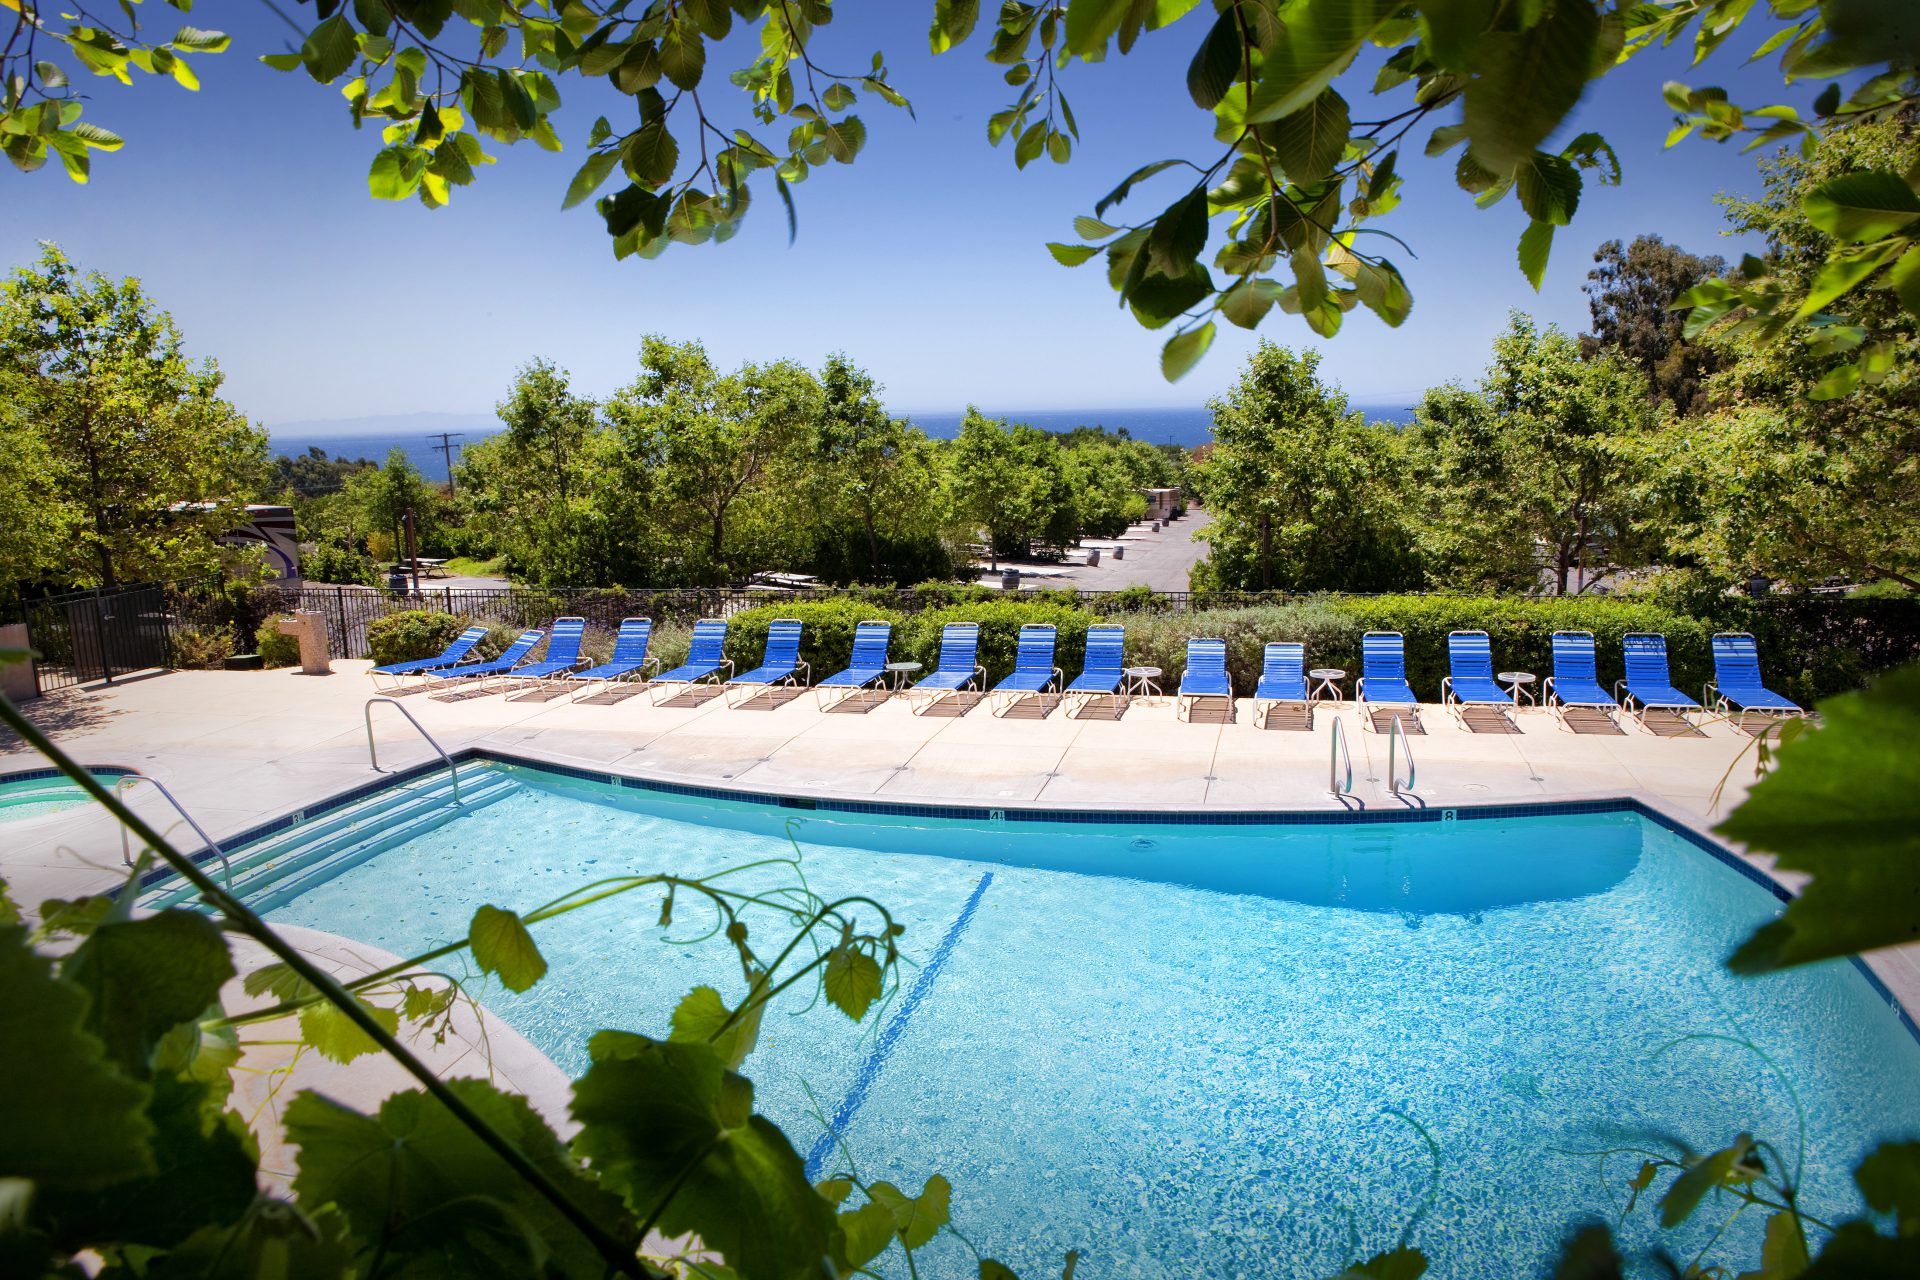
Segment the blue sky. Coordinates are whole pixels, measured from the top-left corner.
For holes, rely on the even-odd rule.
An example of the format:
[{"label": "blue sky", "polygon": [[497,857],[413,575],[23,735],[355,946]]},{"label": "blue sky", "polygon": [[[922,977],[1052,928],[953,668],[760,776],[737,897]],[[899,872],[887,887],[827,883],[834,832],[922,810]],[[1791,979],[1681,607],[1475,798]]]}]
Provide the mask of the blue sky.
[{"label": "blue sky", "polygon": [[[0,249],[9,264],[31,259],[37,240],[56,239],[84,266],[140,278],[182,326],[193,352],[218,359],[234,403],[264,425],[434,411],[488,415],[520,363],[542,355],[570,369],[583,392],[603,395],[631,377],[642,334],[700,339],[721,363],[791,357],[812,365],[841,350],[875,373],[896,410],[1197,406],[1229,383],[1257,335],[1225,326],[1206,362],[1177,385],[1158,374],[1162,339],[1117,309],[1099,264],[1063,269],[1044,250],[1123,175],[1146,160],[1211,153],[1210,120],[1187,99],[1183,69],[1206,29],[1200,13],[1142,41],[1132,55],[1064,73],[1084,140],[1069,166],[1037,162],[1022,173],[985,139],[985,118],[1010,98],[980,39],[936,59],[926,52],[928,1],[843,0],[841,19],[820,34],[817,61],[863,68],[875,48],[886,49],[895,84],[914,99],[918,119],[873,100],[859,106],[870,140],[855,166],[830,166],[796,189],[800,237],[790,249],[778,200],[766,189],[740,235],[723,246],[674,247],[658,260],[616,263],[592,208],[558,208],[593,117],[621,104],[608,88],[565,82],[561,155],[516,146],[443,210],[370,200],[364,182],[379,132],[353,132],[338,91],[261,67],[254,55],[281,50],[293,33],[263,4],[206,5],[194,18],[236,36],[229,54],[197,58],[200,93],[142,77],[133,89],[93,80],[89,116],[128,138],[121,153],[96,156],[91,186],[74,186],[52,165],[33,175],[9,174]],[[1652,231],[1697,252],[1731,252],[1713,196],[1759,189],[1752,156],[1699,140],[1662,150],[1671,113],[1658,94],[1663,79],[1728,85],[1737,100],[1779,100],[1777,73],[1739,65],[1755,34],[1694,73],[1679,49],[1649,56],[1594,86],[1571,129],[1599,129],[1617,146],[1627,175],[1622,188],[1588,187],[1573,226],[1560,230],[1543,290],[1535,295],[1515,267],[1514,245],[1525,219],[1514,200],[1481,212],[1451,182],[1452,161],[1420,158],[1424,132],[1401,154],[1408,201],[1379,225],[1409,241],[1419,258],[1399,261],[1416,297],[1412,317],[1397,331],[1358,311],[1331,342],[1275,310],[1258,335],[1326,351],[1324,371],[1360,403],[1411,401],[1428,384],[1477,374],[1513,306],[1578,331],[1588,320],[1581,284],[1600,241]],[[1144,218],[1179,194],[1169,174],[1120,209]],[[744,98],[720,82],[708,98],[748,124]],[[732,58],[709,57],[709,76],[749,59],[734,41]],[[1357,118],[1374,101],[1351,91]]]}]

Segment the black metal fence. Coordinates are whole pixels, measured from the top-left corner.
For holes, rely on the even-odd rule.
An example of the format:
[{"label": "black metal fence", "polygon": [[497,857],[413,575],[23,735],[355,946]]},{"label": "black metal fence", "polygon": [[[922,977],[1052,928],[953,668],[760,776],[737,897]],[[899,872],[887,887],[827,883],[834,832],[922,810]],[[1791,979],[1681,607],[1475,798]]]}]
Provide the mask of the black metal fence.
[{"label": "black metal fence", "polygon": [[102,680],[109,682],[140,671],[169,668],[172,664],[170,637],[171,613],[166,588],[155,584],[122,589],[65,594],[27,602],[23,607],[30,645],[39,655],[34,665],[39,691]]}]

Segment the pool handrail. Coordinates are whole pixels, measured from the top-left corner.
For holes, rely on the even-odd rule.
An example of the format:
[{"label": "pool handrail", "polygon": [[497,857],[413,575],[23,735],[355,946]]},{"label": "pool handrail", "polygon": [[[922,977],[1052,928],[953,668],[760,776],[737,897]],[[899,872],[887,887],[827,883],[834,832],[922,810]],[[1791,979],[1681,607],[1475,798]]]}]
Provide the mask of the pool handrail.
[{"label": "pool handrail", "polygon": [[372,707],[377,703],[384,703],[395,707],[425,740],[447,766],[452,782],[453,801],[456,806],[461,803],[460,783],[456,765],[452,758],[405,705],[390,697],[376,696],[367,700],[364,709],[364,716],[371,768],[378,772],[388,773],[392,771],[381,769],[377,761],[377,753],[371,721]]},{"label": "pool handrail", "polygon": [[[126,785],[143,780],[153,785],[200,838],[203,843],[220,861],[226,889],[232,890],[230,861],[221,846],[208,834],[164,784],[149,775],[133,770],[122,775],[114,784],[115,794],[123,794]],[[134,866],[126,824],[122,823],[123,863],[129,867]]]},{"label": "pool handrail", "polygon": [[[1329,777],[1329,791],[1336,799],[1352,793],[1353,771],[1350,755],[1345,744],[1341,719],[1336,713],[1333,719],[1332,744],[1330,748]],[[1338,785],[1338,766],[1343,760],[1345,764],[1345,786]]]},{"label": "pool handrail", "polygon": [[[1399,799],[1403,791],[1411,792],[1416,784],[1416,766],[1400,715],[1396,713],[1393,717],[1388,740],[1389,790],[1392,795]],[[1396,755],[1396,742],[1405,756],[1408,767],[1406,785],[1404,789],[1399,785]]]}]

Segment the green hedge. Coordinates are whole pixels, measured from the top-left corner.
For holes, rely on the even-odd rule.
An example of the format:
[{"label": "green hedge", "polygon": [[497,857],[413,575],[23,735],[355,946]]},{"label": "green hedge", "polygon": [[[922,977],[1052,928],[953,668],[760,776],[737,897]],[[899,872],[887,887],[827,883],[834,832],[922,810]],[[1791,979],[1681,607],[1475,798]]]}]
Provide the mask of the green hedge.
[{"label": "green hedge", "polygon": [[370,655],[375,667],[438,656],[470,625],[464,618],[447,612],[432,610],[404,610],[373,619],[367,623],[366,631]]},{"label": "green hedge", "polygon": [[1090,612],[1064,604],[1035,601],[996,601],[978,604],[960,604],[923,611],[909,620],[896,646],[902,658],[919,661],[929,673],[936,667],[941,631],[947,622],[977,622],[980,626],[979,663],[986,668],[988,686],[1009,675],[1014,668],[1019,628],[1030,623],[1051,623],[1057,628],[1055,662],[1070,680],[1081,669],[1087,626],[1098,619]]},{"label": "green hedge", "polygon": [[849,666],[855,628],[861,621],[880,620],[894,623],[896,633],[890,649],[896,659],[902,657],[899,637],[903,614],[858,597],[820,601],[793,601],[742,610],[729,617],[725,654],[734,662],[736,673],[759,667],[764,653],[770,623],[777,619],[798,619],[802,624],[800,658],[810,665],[810,677],[815,682]]},{"label": "green hedge", "polygon": [[256,651],[261,657],[264,666],[270,668],[298,665],[300,659],[297,637],[278,631],[279,622],[291,620],[292,614],[273,614],[261,622],[255,633]]}]

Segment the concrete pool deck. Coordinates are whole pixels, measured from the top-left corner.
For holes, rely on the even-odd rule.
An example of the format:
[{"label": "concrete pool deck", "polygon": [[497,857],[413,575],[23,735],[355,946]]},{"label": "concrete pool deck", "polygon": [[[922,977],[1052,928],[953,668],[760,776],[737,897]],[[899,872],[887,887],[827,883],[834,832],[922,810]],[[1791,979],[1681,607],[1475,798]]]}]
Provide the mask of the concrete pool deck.
[{"label": "concrete pool deck", "polygon": [[[1097,705],[1082,719],[1057,705],[1042,720],[1029,707],[1001,719],[979,704],[963,715],[915,715],[901,698],[823,713],[810,690],[778,704],[729,708],[720,697],[652,706],[646,694],[609,704],[524,700],[498,694],[444,702],[422,693],[400,699],[448,751],[496,749],[532,759],[670,781],[826,797],[1017,807],[1198,810],[1382,811],[1631,797],[1704,831],[1737,805],[1754,775],[1754,739],[1722,720],[1681,736],[1660,736],[1622,717],[1619,732],[1572,733],[1545,711],[1523,710],[1501,731],[1471,732],[1439,705],[1423,705],[1410,745],[1418,773],[1412,799],[1392,794],[1387,781],[1388,735],[1365,731],[1353,705],[1321,705],[1313,728],[1258,726],[1246,699],[1226,718],[1177,720],[1173,698],[1135,699],[1127,709]],[[135,768],[165,783],[216,840],[379,778],[369,766],[363,714],[373,690],[365,662],[337,661],[330,676],[305,676],[292,669],[258,672],[180,672],[65,692],[27,704],[27,714],[83,764]],[[120,835],[105,814],[88,807],[6,825],[0,870],[21,905],[109,889],[121,879]],[[431,749],[393,707],[373,708],[381,765],[398,769],[434,758]],[[1875,957],[1875,968],[1909,1009],[1920,1009],[1920,947]],[[1340,802],[1327,792],[1334,720],[1340,721],[1353,767],[1353,794]],[[135,787],[130,802],[187,846],[199,845],[151,787]],[[42,765],[41,758],[10,737],[0,748],[0,772]]]}]

